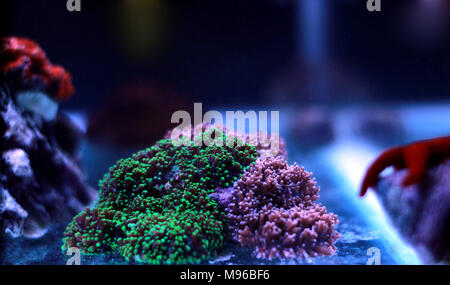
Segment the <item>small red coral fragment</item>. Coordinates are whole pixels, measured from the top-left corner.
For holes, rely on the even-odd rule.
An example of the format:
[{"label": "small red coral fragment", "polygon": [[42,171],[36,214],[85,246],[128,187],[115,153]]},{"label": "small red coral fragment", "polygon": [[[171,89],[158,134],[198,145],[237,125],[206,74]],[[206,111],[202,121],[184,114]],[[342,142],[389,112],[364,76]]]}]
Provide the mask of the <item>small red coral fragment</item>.
[{"label": "small red coral fragment", "polygon": [[0,72],[8,79],[19,82],[19,89],[33,88],[36,89],[42,88],[44,92],[52,96],[58,100],[62,100],[67,99],[73,95],[74,89],[71,76],[63,67],[51,64],[44,51],[40,48],[38,44],[31,40],[26,38],[12,37],[7,37],[0,40]]},{"label": "small red coral fragment", "polygon": [[424,180],[429,166],[433,166],[441,163],[450,158],[450,136],[447,137],[444,137],[421,141],[402,146],[391,148],[383,152],[369,167],[363,180],[360,191],[360,196],[364,196],[368,189],[375,186],[378,182],[380,173],[386,168],[393,165],[396,169],[402,168],[406,168],[409,172],[402,182],[403,186],[409,186],[420,182]]}]

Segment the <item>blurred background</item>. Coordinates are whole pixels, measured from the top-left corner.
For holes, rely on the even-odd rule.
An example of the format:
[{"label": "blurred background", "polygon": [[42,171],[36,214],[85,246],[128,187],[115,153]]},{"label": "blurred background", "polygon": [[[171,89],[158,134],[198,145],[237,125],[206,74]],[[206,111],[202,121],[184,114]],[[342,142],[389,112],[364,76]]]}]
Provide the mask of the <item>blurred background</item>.
[{"label": "blurred background", "polygon": [[53,62],[64,66],[73,76],[77,94],[61,104],[64,110],[82,110],[89,118],[88,136],[123,145],[129,145],[137,149],[148,145],[160,138],[171,125],[170,117],[173,112],[180,109],[191,111],[195,102],[202,102],[205,111],[212,108],[245,109],[260,107],[271,110],[288,107],[296,113],[302,108],[308,110],[290,120],[290,130],[310,132],[310,128],[303,123],[299,126],[296,122],[311,122],[314,128],[330,119],[330,107],[358,105],[368,109],[375,107],[375,119],[369,118],[370,124],[392,123],[395,131],[397,116],[391,112],[392,105],[450,102],[450,0],[412,0],[382,1],[382,12],[368,12],[365,0],[266,0],[256,1],[238,0],[216,1],[184,0],[135,0],[81,1],[82,12],[68,12],[65,1],[55,0],[28,1],[22,0],[2,0],[0,12],[0,36],[14,35],[32,38],[40,44]]},{"label": "blurred background", "polygon": [[236,0],[219,1],[171,0],[134,0],[82,1],[82,13],[66,11],[66,1],[56,0],[29,1],[23,0],[2,0],[0,12],[0,36],[13,35],[29,37],[37,41],[47,52],[51,60],[64,66],[72,73],[77,92],[75,97],[63,104],[68,108],[96,109],[118,89],[138,80],[149,85],[163,87],[189,99],[217,105],[253,104],[284,100],[301,104],[309,102],[331,103],[346,101],[391,101],[398,102],[448,99],[450,88],[449,20],[450,9],[448,0],[410,0],[382,1],[382,12],[367,12],[365,0],[262,0],[258,1]]},{"label": "blurred background", "polygon": [[420,263],[415,254],[390,225],[371,192],[365,200],[357,199],[357,190],[366,167],[382,150],[393,145],[450,134],[450,0],[381,0],[382,12],[368,12],[365,0],[202,0],[137,0],[81,1],[81,12],[67,12],[65,0],[2,0],[0,6],[0,36],[16,36],[29,37],[39,43],[53,63],[62,65],[72,74],[76,92],[72,98],[61,103],[61,108],[80,120],[86,127],[88,140],[83,159],[89,181],[93,186],[116,160],[144,147],[151,145],[171,127],[170,115],[180,109],[192,111],[194,102],[203,102],[203,110],[280,110],[280,131],[287,143],[290,162],[299,162],[314,173],[321,187],[321,201],[340,217],[342,238],[337,245],[340,250],[336,258],[316,259],[315,263],[366,264],[366,248],[377,246],[383,250],[383,264],[409,264]]}]

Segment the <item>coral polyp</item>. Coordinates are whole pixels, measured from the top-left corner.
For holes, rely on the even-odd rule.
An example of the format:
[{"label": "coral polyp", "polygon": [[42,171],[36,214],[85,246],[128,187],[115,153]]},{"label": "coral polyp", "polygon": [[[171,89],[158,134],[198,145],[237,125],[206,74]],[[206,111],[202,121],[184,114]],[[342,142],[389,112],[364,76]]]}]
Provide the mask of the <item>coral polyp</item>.
[{"label": "coral polyp", "polygon": [[[177,146],[169,139],[160,140],[153,146],[130,157],[117,162],[99,183],[100,188],[99,199],[96,206],[81,213],[69,225],[65,234],[63,248],[78,247],[85,253],[92,254],[108,252],[116,250],[128,259],[157,264],[197,263],[212,257],[222,248],[225,217],[218,204],[210,195],[219,187],[230,187],[257,157],[256,148],[248,144],[238,143],[237,138],[230,137],[235,141],[235,146],[195,145],[192,139],[189,145]],[[222,131],[212,128],[207,131],[216,131],[226,136]]]},{"label": "coral polyp", "polygon": [[[87,254],[118,252],[128,260],[153,264],[175,264],[198,263],[212,259],[222,250],[226,238],[231,237],[241,245],[255,248],[255,254],[261,258],[293,258],[322,255],[332,255],[336,250],[334,243],[340,235],[333,229],[338,222],[336,215],[326,212],[326,208],[316,204],[319,190],[311,174],[295,164],[290,166],[284,158],[285,150],[279,152],[280,156],[268,157],[259,148],[241,140],[231,132],[221,127],[204,125],[199,135],[188,137],[182,136],[175,142],[168,138],[160,140],[153,146],[117,162],[99,183],[100,189],[98,202],[94,207],[78,214],[66,229],[63,248],[77,247]],[[222,144],[205,143],[205,138],[221,138],[228,143]]]}]

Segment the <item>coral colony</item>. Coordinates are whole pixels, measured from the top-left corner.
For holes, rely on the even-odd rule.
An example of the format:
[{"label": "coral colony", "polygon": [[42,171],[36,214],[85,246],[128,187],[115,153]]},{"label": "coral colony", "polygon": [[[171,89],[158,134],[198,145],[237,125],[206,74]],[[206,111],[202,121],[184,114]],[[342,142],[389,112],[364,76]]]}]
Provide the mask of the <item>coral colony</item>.
[{"label": "coral colony", "polygon": [[258,258],[291,258],[324,255],[333,255],[336,249],[334,244],[340,235],[333,229],[338,221],[336,215],[326,212],[326,208],[314,203],[318,198],[318,188],[311,174],[296,164],[290,165],[282,158],[277,157],[273,158],[259,158],[242,176],[235,184],[228,201],[226,211],[231,227],[233,238],[243,246],[256,247],[255,252]]},{"label": "coral colony", "polygon": [[[256,143],[250,145],[251,135],[245,135],[243,142],[237,134],[217,125],[202,124],[199,132],[192,132],[190,136],[182,136],[183,144],[175,143],[172,138],[172,132],[152,146],[116,163],[99,183],[99,198],[95,206],[79,213],[67,227],[62,248],[78,247],[85,254],[119,253],[129,260],[154,264],[179,264],[204,262],[212,259],[221,251],[228,236],[239,245],[253,249],[258,258],[295,258],[324,255],[333,255],[336,249],[334,244],[340,236],[334,229],[338,221],[336,215],[326,212],[326,208],[316,203],[319,189],[310,173],[295,164],[289,165],[284,158],[286,154],[284,143],[280,143],[280,156],[267,155],[267,149]],[[205,139],[222,138],[227,144],[204,143]],[[203,140],[202,145],[196,142]]]}]

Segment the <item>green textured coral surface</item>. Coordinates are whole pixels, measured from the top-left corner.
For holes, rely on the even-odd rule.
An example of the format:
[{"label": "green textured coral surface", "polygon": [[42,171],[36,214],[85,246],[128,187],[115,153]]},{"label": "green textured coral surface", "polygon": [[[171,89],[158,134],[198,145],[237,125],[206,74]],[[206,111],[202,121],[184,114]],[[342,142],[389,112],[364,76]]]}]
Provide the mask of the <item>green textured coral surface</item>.
[{"label": "green textured coral surface", "polygon": [[218,129],[208,129],[204,135],[210,137],[213,131],[216,139],[219,135],[234,142],[233,146],[204,145],[198,146],[194,143],[199,137],[187,142],[187,146],[177,146],[169,139],[161,140],[151,147],[139,152],[128,158],[120,160],[114,165],[99,183],[100,190],[97,204],[91,209],[89,208],[77,215],[67,227],[63,241],[63,248],[78,247],[84,254],[97,254],[117,251],[127,259],[154,264],[174,264],[197,263],[214,257],[221,249],[223,245],[224,226],[225,217],[219,206],[209,195],[219,188],[231,187],[234,181],[241,176],[244,170],[257,159],[256,147],[243,143],[234,137],[228,137]]}]

